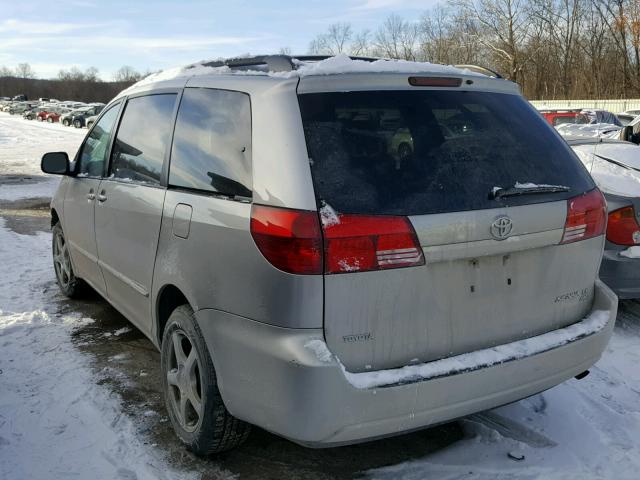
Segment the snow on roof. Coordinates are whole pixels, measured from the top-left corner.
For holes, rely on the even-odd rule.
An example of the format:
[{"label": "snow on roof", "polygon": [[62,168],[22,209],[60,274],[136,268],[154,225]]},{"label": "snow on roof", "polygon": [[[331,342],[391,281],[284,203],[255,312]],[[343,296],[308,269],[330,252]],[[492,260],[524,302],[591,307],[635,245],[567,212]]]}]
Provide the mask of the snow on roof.
[{"label": "snow on roof", "polygon": [[204,65],[210,61],[203,61],[195,64],[173,68],[149,75],[124,91],[128,91],[146,85],[158,82],[203,75],[261,75],[282,78],[289,78],[316,75],[327,75],[347,73],[430,73],[450,75],[461,75],[485,77],[483,74],[466,69],[462,69],[449,65],[401,60],[380,59],[372,62],[354,59],[345,54],[341,54],[319,61],[308,62],[293,59],[296,69],[284,72],[267,72],[255,70],[234,70],[227,66],[213,67]]},{"label": "snow on roof", "polygon": [[462,69],[449,65],[436,64],[427,62],[419,62],[402,60],[382,59],[371,62],[362,60],[352,59],[347,54],[340,54],[320,61],[314,62],[306,62],[294,61],[298,66],[297,70],[289,72],[278,72],[270,74],[279,77],[285,77],[315,75],[325,75],[347,73],[432,73],[454,75],[468,75],[486,77],[483,74],[466,69]]}]

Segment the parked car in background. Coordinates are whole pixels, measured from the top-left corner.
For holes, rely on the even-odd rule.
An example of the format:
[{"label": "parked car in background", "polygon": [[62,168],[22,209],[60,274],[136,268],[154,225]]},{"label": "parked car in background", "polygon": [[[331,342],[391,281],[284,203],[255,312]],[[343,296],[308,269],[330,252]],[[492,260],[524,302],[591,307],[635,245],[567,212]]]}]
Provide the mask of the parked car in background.
[{"label": "parked car in background", "polygon": [[600,271],[600,278],[622,299],[640,298],[640,146],[633,143],[610,139],[568,139],[569,143],[587,168],[607,200],[608,214],[605,249]]},{"label": "parked car in background", "polygon": [[37,117],[38,113],[42,112],[44,110],[40,107],[36,107],[29,109],[25,110],[22,114],[23,118],[29,120],[33,120]]},{"label": "parked car in background", "polygon": [[46,116],[46,121],[49,123],[59,122],[61,116],[69,113],[73,110],[67,108],[61,107],[56,107],[56,108],[49,112]]},{"label": "parked car in background", "polygon": [[90,107],[82,107],[78,109],[76,109],[70,110],[70,111],[60,116],[60,123],[61,123],[65,126],[70,126],[72,125],[73,117],[76,115],[81,115],[84,111],[88,109]]},{"label": "parked car in background", "polygon": [[94,116],[87,117],[85,121],[86,123],[86,127],[89,129],[91,129],[98,115],[92,115]]},{"label": "parked car in background", "polygon": [[81,128],[85,126],[87,118],[98,115],[104,107],[103,105],[94,105],[72,115],[71,118],[71,122],[75,128]]},{"label": "parked car in background", "polygon": [[624,112],[622,113],[636,117],[640,115],[640,109],[630,109],[632,110],[627,110]]},{"label": "parked car in background", "polygon": [[9,112],[11,115],[22,114],[26,111],[31,109],[35,107],[35,104],[24,102],[18,102],[16,103],[15,103],[10,107]]},{"label": "parked car in background", "polygon": [[616,114],[616,116],[622,125],[623,126],[625,126],[631,123],[637,116],[637,115],[628,114],[626,113],[618,113],[620,114]]},{"label": "parked car in background", "polygon": [[[566,143],[536,114],[513,82],[433,64],[368,62],[347,57],[298,59],[279,55],[206,63],[226,70],[153,82],[125,90],[106,107],[71,162],[66,153],[48,153],[41,159],[43,172],[64,175],[51,204],[54,270],[61,292],[74,298],[89,284],[137,326],[161,349],[161,377],[167,413],[179,438],[195,453],[204,455],[234,448],[247,438],[251,423],[307,446],[326,447],[354,443],[420,429],[528,397],[585,372],[599,359],[613,333],[618,299],[597,276],[605,240],[606,208],[604,197]],[[233,73],[247,68],[266,71],[251,76]],[[401,144],[411,144],[413,151],[398,155]]]},{"label": "parked car in background", "polygon": [[[579,117],[581,109],[540,109],[539,111],[547,121],[549,123],[554,127],[562,124],[569,123],[571,124],[576,123],[581,123]],[[587,122],[584,119],[581,120],[585,123]]]}]

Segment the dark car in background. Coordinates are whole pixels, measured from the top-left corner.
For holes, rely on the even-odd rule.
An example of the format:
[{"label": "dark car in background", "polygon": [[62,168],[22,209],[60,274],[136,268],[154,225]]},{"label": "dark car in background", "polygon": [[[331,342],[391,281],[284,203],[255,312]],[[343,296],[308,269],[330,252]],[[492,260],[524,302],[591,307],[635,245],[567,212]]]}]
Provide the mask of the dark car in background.
[{"label": "dark car in background", "polygon": [[90,117],[94,117],[98,115],[102,110],[105,106],[102,104],[95,104],[84,110],[71,116],[71,123],[74,127],[79,128],[86,126],[86,120]]}]

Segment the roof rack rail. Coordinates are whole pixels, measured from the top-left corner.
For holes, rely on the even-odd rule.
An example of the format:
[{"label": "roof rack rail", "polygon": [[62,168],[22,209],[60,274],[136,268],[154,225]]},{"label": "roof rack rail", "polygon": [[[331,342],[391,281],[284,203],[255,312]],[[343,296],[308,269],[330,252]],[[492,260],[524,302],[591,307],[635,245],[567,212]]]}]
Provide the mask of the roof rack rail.
[{"label": "roof rack rail", "polygon": [[[312,55],[294,56],[278,54],[279,55],[270,55],[234,58],[224,59],[203,63],[202,66],[213,67],[219,67],[226,66],[232,69],[243,70],[247,70],[251,69],[275,72],[286,72],[296,70],[299,62],[312,62],[319,61],[331,58],[331,55]],[[353,60],[359,60],[373,62],[379,58],[352,56],[349,57]],[[192,64],[191,68],[196,66]]]},{"label": "roof rack rail", "polygon": [[476,65],[468,64],[461,64],[459,65],[454,65],[454,67],[462,69],[467,69],[474,72],[482,74],[487,76],[491,76],[500,79],[504,77],[495,71],[485,67]]}]

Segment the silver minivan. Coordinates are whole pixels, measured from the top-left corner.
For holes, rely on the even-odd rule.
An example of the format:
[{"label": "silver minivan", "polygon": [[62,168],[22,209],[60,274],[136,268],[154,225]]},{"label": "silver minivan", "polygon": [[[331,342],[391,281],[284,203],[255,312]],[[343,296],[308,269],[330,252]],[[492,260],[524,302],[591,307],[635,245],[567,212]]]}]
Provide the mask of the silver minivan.
[{"label": "silver minivan", "polygon": [[162,379],[168,414],[179,438],[198,455],[219,452],[241,444],[253,424],[304,445],[322,447],[354,443],[415,430],[531,396],[586,371],[599,359],[612,333],[617,309],[617,297],[598,279],[606,222],[605,199],[571,149],[522,97],[516,84],[494,76],[439,65],[364,59],[292,57],[279,55],[208,63],[146,81],[123,92],[103,109],[72,162],[63,152],[44,155],[41,169],[64,176],[51,205],[54,267],[61,290],[72,298],[90,285],[139,328],[161,351]]}]

